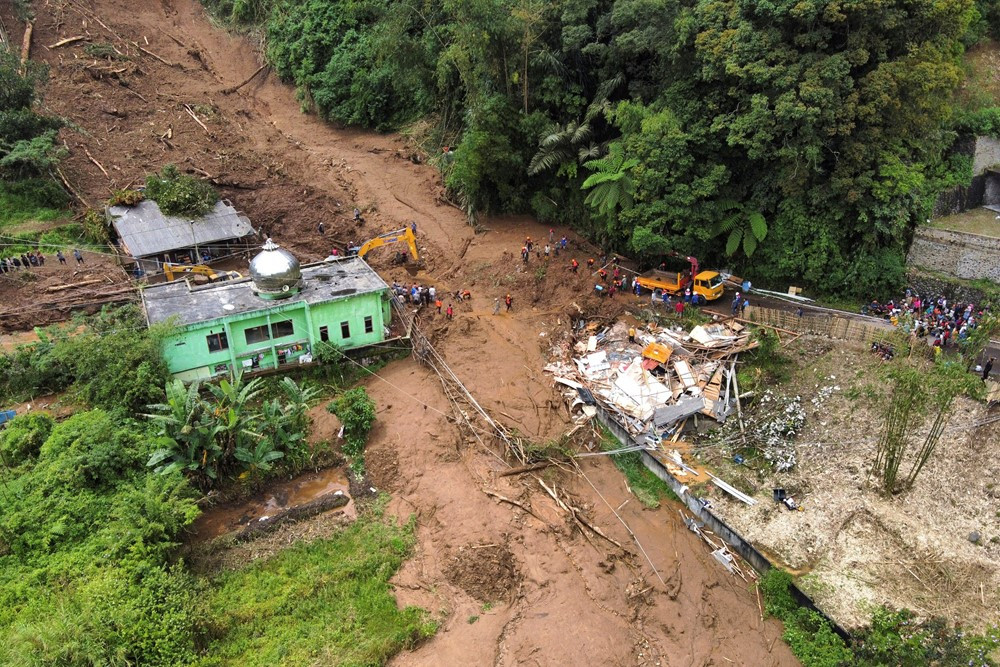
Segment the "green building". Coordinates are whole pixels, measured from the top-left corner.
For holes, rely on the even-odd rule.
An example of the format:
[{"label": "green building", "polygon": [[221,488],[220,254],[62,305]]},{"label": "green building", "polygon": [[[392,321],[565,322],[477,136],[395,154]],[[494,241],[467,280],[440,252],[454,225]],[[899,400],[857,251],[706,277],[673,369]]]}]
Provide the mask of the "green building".
[{"label": "green building", "polygon": [[146,287],[142,292],[143,306],[148,325],[169,321],[179,329],[163,343],[163,352],[170,371],[184,381],[229,374],[233,368],[253,371],[309,362],[318,342],[328,342],[344,350],[378,343],[386,339],[391,315],[389,287],[360,257],[340,258],[302,266],[293,255],[268,239],[261,252],[250,263],[250,278],[197,287],[185,279]]}]

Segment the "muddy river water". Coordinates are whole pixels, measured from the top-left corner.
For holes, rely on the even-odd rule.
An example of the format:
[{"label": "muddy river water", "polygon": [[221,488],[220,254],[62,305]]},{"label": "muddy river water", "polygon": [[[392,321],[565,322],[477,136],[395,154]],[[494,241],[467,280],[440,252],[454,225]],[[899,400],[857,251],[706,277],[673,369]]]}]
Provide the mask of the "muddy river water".
[{"label": "muddy river water", "polygon": [[[206,509],[192,526],[192,541],[206,540],[228,533],[241,530],[253,522],[305,504],[328,494],[339,492],[348,495],[348,481],[344,470],[340,468],[330,468],[316,472],[304,474],[293,479],[272,484],[265,490],[247,499],[218,505]],[[335,510],[353,519],[357,514],[352,499],[346,506]]]}]

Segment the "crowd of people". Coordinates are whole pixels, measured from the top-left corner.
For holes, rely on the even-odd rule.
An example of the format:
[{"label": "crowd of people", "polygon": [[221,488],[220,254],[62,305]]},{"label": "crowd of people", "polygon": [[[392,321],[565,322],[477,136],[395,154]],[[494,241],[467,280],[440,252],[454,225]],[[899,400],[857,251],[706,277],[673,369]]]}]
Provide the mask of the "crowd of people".
[{"label": "crowd of people", "polygon": [[892,300],[884,304],[874,300],[862,309],[865,314],[884,317],[897,326],[919,338],[929,338],[932,345],[936,347],[945,348],[958,345],[970,336],[988,310],[971,303],[951,302],[944,296],[933,298],[920,295],[907,288],[904,298],[898,302]]},{"label": "crowd of people", "polygon": [[450,299],[460,302],[470,301],[472,297],[471,291],[467,289],[461,290],[448,294],[442,294],[432,285],[422,285],[414,283],[408,287],[395,280],[392,285],[393,298],[401,305],[408,304],[420,307],[433,307],[439,315],[444,313],[447,319],[453,319],[454,309]]},{"label": "crowd of people", "polygon": [[[45,265],[46,257],[39,250],[36,250],[14,255],[0,259],[0,274],[4,273],[20,271],[40,267]],[[72,253],[77,264],[84,264],[84,259],[82,254],[79,249],[74,249]],[[68,263],[65,255],[62,250],[58,250],[55,255],[58,262],[64,265]]]}]

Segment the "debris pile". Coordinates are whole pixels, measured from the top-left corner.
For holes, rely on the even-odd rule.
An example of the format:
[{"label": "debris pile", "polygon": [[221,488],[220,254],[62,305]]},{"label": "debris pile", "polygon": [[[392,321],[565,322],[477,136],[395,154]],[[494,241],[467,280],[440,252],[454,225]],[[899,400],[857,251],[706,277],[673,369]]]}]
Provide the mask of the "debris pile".
[{"label": "debris pile", "polygon": [[722,422],[736,409],[738,391],[735,369],[737,354],[756,347],[745,327],[731,317],[695,327],[689,333],[678,327],[631,327],[622,321],[602,328],[598,322],[578,323],[576,343],[560,359],[548,364],[544,370],[553,374],[557,383],[567,387],[566,396],[573,412],[580,411],[582,421],[595,415],[598,405],[614,415],[623,426],[641,441],[657,445],[665,438],[678,434],[690,417],[701,414]]}]

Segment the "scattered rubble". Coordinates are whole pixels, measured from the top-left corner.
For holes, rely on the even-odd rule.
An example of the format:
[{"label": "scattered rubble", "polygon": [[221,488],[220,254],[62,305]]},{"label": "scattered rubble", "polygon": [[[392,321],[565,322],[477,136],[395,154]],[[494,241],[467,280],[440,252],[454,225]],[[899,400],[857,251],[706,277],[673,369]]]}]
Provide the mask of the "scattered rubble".
[{"label": "scattered rubble", "polygon": [[745,327],[731,318],[695,327],[688,333],[682,329],[648,326],[643,328],[631,327],[623,321],[601,328],[598,323],[579,322],[577,341],[571,349],[543,369],[555,376],[556,382],[568,388],[565,394],[579,423],[593,417],[599,405],[616,417],[630,433],[654,447],[672,436],[677,436],[689,418],[702,414],[723,423],[736,408],[735,367],[737,355],[756,346]]}]

